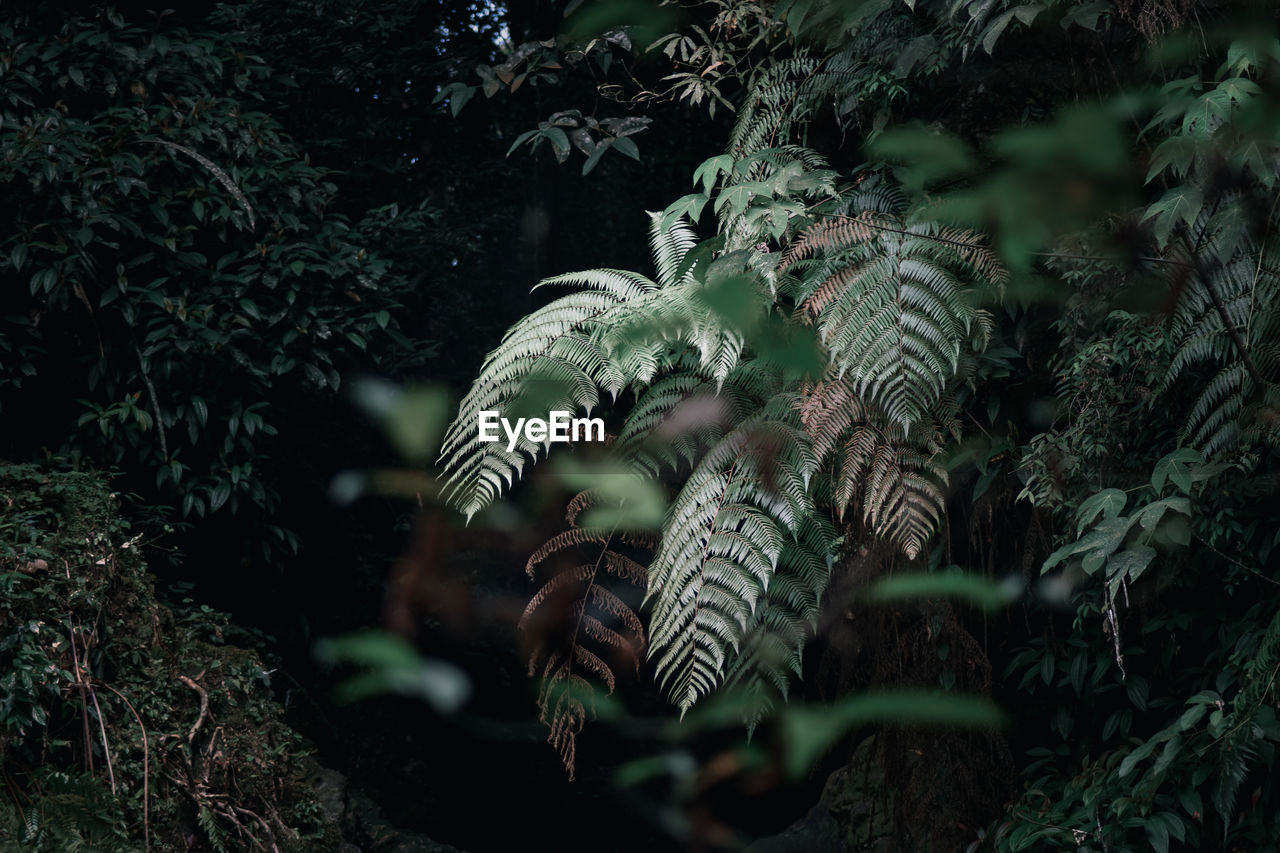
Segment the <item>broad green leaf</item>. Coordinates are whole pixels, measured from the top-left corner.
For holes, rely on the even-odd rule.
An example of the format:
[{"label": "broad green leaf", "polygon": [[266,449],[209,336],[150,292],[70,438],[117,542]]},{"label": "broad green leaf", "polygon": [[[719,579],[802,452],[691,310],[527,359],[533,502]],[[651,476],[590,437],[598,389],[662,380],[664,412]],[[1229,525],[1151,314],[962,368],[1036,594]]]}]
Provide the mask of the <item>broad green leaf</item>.
[{"label": "broad green leaf", "polygon": [[641,159],[638,147],[634,141],[629,138],[620,136],[613,139],[613,147],[621,153],[637,161]]},{"label": "broad green leaf", "polygon": [[940,692],[902,690],[856,694],[837,704],[823,707],[788,705],[779,714],[785,747],[784,767],[789,777],[795,779],[803,778],[822,755],[852,728],[874,722],[908,725],[931,725],[993,727],[1002,724],[1004,717],[996,707],[986,700]]},{"label": "broad green leaf", "polygon": [[592,170],[606,151],[612,146],[614,140],[606,139],[599,143],[584,163],[582,170],[584,176]]},{"label": "broad green leaf", "polygon": [[729,174],[734,166],[734,158],[727,153],[709,158],[697,167],[693,176],[693,182],[695,186],[701,181],[703,185],[704,194],[709,195],[714,188],[721,173]]},{"label": "broad green leaf", "polygon": [[683,216],[687,215],[690,221],[696,223],[699,219],[705,206],[709,200],[708,196],[700,193],[695,193],[683,196],[670,204],[664,211],[660,227],[663,231],[667,231]]},{"label": "broad green leaf", "polygon": [[1077,512],[1076,518],[1077,524],[1077,535],[1081,535],[1086,527],[1090,526],[1101,512],[1103,519],[1115,518],[1122,511],[1127,501],[1127,496],[1124,491],[1114,488],[1110,488],[1094,495],[1082,502]]},{"label": "broad green leaf", "polygon": [[1203,207],[1203,198],[1200,190],[1192,186],[1181,185],[1168,190],[1161,199],[1149,207],[1143,217],[1143,221],[1155,219],[1154,226],[1156,236],[1162,246],[1168,243],[1170,235],[1179,223],[1192,225]]},{"label": "broad green leaf", "polygon": [[894,574],[873,584],[867,592],[868,601],[887,601],[914,598],[957,598],[964,599],[989,611],[1001,608],[1016,600],[1020,593],[1020,585],[1016,580],[999,582],[991,580],[981,575],[957,571]]},{"label": "broad green leaf", "polygon": [[1192,480],[1191,465],[1203,464],[1204,460],[1202,454],[1191,448],[1184,447],[1176,450],[1159,460],[1152,471],[1151,485],[1157,495],[1163,490],[1166,478],[1186,494],[1190,494]]}]

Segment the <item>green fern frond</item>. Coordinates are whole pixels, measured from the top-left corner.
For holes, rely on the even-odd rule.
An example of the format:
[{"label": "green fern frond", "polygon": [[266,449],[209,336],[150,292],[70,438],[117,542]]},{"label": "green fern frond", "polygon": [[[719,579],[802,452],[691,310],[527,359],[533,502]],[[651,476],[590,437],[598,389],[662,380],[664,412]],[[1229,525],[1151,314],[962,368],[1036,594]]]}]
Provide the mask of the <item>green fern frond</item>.
[{"label": "green fern frond", "polygon": [[678,284],[675,275],[688,253],[698,242],[691,227],[682,220],[677,220],[667,228],[662,227],[662,213],[650,212],[650,243],[659,282],[662,289]]},{"label": "green fern frond", "polygon": [[529,389],[528,381],[548,380],[542,387],[557,389],[559,401],[589,410],[598,402],[597,386],[615,395],[627,381],[584,331],[611,309],[653,290],[652,283],[640,276],[609,270],[598,270],[547,279],[543,284],[576,284],[592,288],[562,298],[528,315],[508,332],[500,346],[488,355],[478,378],[459,406],[458,414],[444,437],[440,459],[449,482],[445,498],[469,518],[499,496],[521,473],[526,456],[536,458],[541,448],[524,441],[511,452],[502,442],[481,443],[477,423],[481,411],[510,409]]},{"label": "green fern frond", "polygon": [[[1280,379],[1276,361],[1268,355],[1280,321],[1280,279],[1265,260],[1274,256],[1274,246],[1245,238],[1231,241],[1229,248],[1219,245],[1212,219],[1197,223],[1207,235],[1200,250],[1199,268],[1208,278],[1207,282],[1194,275],[1186,284],[1167,327],[1175,352],[1158,390],[1163,392],[1210,367],[1212,373],[1199,392],[1184,423],[1180,438],[1209,457],[1224,457],[1239,447],[1242,436],[1241,416],[1251,400],[1268,389],[1258,388],[1223,318],[1224,314],[1245,345],[1270,386]],[[1231,258],[1219,258],[1218,251],[1232,251]]]},{"label": "green fern frond", "polygon": [[804,117],[815,92],[821,90],[821,83],[804,88],[806,81],[819,69],[820,61],[810,57],[797,57],[780,62],[763,74],[752,88],[739,111],[730,139],[729,152],[738,160],[754,152],[789,142],[792,130]]},{"label": "green fern frond", "polygon": [[786,541],[795,535],[813,510],[807,484],[816,464],[803,431],[769,415],[781,412],[776,404],[732,431],[702,458],[669,510],[662,543],[651,566],[648,600],[652,601],[650,654],[661,686],[684,712],[700,697],[714,690],[724,677],[726,666],[747,634],[756,605],[767,590]]},{"label": "green fern frond", "polygon": [[941,229],[930,223],[909,224],[887,214],[861,214],[840,227],[820,225],[798,245],[793,257],[799,258],[820,251],[831,260],[830,266],[818,267],[826,277],[814,276],[800,309],[816,323],[821,340],[829,350],[836,375],[849,377],[860,395],[876,405],[908,432],[941,398],[950,381],[958,374],[962,354],[973,342],[970,331],[978,316],[968,284],[990,282],[1001,268],[977,243],[965,243],[961,249],[937,239]]},{"label": "green fern frond", "polygon": [[747,694],[745,722],[750,730],[780,702],[787,700],[791,678],[802,677],[802,651],[815,628],[821,596],[828,583],[836,533],[829,521],[815,514],[803,518],[796,539],[786,539],[768,587],[752,615],[739,651],[726,668],[725,687],[743,689]]}]

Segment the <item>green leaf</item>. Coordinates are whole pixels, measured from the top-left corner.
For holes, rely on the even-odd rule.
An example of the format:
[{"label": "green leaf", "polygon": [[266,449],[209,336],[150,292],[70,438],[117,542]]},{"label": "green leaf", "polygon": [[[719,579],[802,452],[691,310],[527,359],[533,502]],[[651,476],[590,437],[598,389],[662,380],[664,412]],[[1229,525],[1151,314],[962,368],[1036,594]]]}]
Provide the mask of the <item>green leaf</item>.
[{"label": "green leaf", "polygon": [[530,130],[520,134],[513,142],[506,153],[508,157],[521,145],[539,135],[540,130]]},{"label": "green leaf", "polygon": [[456,117],[477,91],[479,87],[466,85],[459,82],[455,82],[443,88],[433,100],[433,104],[448,98],[451,115]]},{"label": "green leaf", "polygon": [[346,664],[361,667],[364,671],[342,683],[337,690],[339,701],[351,702],[382,693],[392,693],[417,697],[425,700],[442,713],[451,713],[460,709],[471,694],[471,682],[464,672],[446,661],[424,658],[408,643],[400,637],[382,631],[370,630],[322,640],[316,644],[315,655],[323,663],[331,665]]},{"label": "green leaf", "polygon": [[1115,579],[1115,586],[1118,587],[1121,580],[1126,580],[1131,583],[1136,581],[1148,567],[1156,555],[1155,549],[1145,545],[1133,545],[1111,556],[1108,560],[1108,576]]},{"label": "green leaf", "polygon": [[745,182],[723,189],[715,201],[714,209],[720,213],[727,205],[731,215],[738,215],[745,211],[754,197],[762,195],[773,196],[768,186],[759,182]]},{"label": "green leaf", "polygon": [[1010,582],[996,582],[978,574],[963,572],[952,566],[950,571],[900,574],[896,573],[873,584],[867,592],[868,600],[878,602],[914,598],[957,598],[964,599],[988,611],[999,609],[1016,600],[1020,592],[1020,585],[1014,580]]},{"label": "green leaf", "polygon": [[581,172],[584,176],[590,172],[595,166],[608,148],[611,147],[612,141],[607,139],[597,145],[585,162]]},{"label": "green leaf", "polygon": [[571,148],[568,136],[563,129],[553,126],[548,126],[540,131],[541,135],[549,140],[552,146],[553,150],[558,162],[563,162],[568,157]]},{"label": "green leaf", "polygon": [[1148,184],[1172,165],[1174,176],[1180,179],[1185,177],[1194,157],[1199,144],[1195,139],[1185,136],[1172,136],[1160,143],[1153,152],[1146,180]]},{"label": "green leaf", "polygon": [[1115,518],[1123,509],[1127,501],[1127,496],[1124,491],[1114,488],[1110,488],[1094,495],[1082,502],[1077,512],[1077,535],[1081,535],[1086,527],[1090,526],[1101,512],[1103,519]]},{"label": "green leaf", "polygon": [[448,416],[448,399],[443,389],[429,386],[404,389],[382,380],[364,379],[353,384],[351,393],[356,403],[380,422],[391,444],[402,457],[415,464],[427,461],[437,449]]},{"label": "green leaf", "polygon": [[1153,820],[1146,823],[1146,833],[1154,853],[1168,853],[1169,845],[1169,836],[1168,829],[1162,822]]},{"label": "green leaf", "polygon": [[1157,495],[1163,490],[1166,478],[1186,494],[1190,494],[1192,479],[1191,465],[1203,464],[1204,459],[1201,453],[1191,448],[1178,449],[1159,460],[1154,468],[1150,482]]},{"label": "green leaf", "polygon": [[231,485],[226,479],[218,482],[217,486],[212,490],[209,500],[209,509],[210,513],[217,511],[220,507],[224,505],[230,496],[231,492]]},{"label": "green leaf", "polygon": [[1143,217],[1143,221],[1155,219],[1154,228],[1156,236],[1161,245],[1166,245],[1173,230],[1180,222],[1189,225],[1193,225],[1203,206],[1203,197],[1201,191],[1195,187],[1181,185],[1168,190],[1160,200],[1149,207]]},{"label": "green leaf", "polygon": [[723,154],[709,158],[697,167],[693,176],[693,182],[695,186],[701,181],[704,193],[709,196],[716,184],[721,173],[731,174],[735,162],[733,156],[728,154]]},{"label": "green leaf", "polygon": [[683,196],[670,204],[663,212],[660,228],[664,231],[668,231],[681,217],[687,215],[691,222],[697,223],[709,199],[705,194],[695,193]]},{"label": "green leaf", "polygon": [[874,722],[899,725],[937,725],[991,727],[1003,724],[1003,714],[987,700],[938,692],[901,690],[856,694],[835,705],[822,707],[786,706],[779,715],[785,747],[784,768],[791,779],[803,778],[822,755],[852,728]]},{"label": "green leaf", "polygon": [[613,141],[614,148],[623,154],[637,161],[641,159],[638,147],[634,141],[626,137],[616,137]]}]

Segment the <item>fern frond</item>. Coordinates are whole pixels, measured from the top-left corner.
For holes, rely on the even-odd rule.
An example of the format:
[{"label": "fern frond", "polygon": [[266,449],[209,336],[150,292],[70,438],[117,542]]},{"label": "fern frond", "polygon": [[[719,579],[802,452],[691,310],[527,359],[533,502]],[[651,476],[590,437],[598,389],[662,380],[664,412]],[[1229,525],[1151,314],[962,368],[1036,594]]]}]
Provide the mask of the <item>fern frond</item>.
[{"label": "fern frond", "polygon": [[803,116],[809,104],[804,96],[813,92],[804,88],[806,80],[817,71],[820,61],[810,57],[795,57],[778,63],[763,74],[752,88],[739,111],[730,139],[729,152],[738,160],[754,152],[790,142],[792,129]]},{"label": "fern frond", "polygon": [[650,243],[660,287],[666,288],[678,283],[675,274],[688,253],[696,244],[696,237],[691,227],[682,220],[677,220],[666,229],[662,227],[662,213],[650,212]]},{"label": "fern frond", "polygon": [[684,712],[700,697],[714,690],[724,677],[726,664],[745,638],[757,603],[767,590],[787,538],[793,537],[813,510],[807,484],[816,464],[803,431],[777,417],[783,407],[775,404],[734,430],[705,454],[669,510],[663,541],[651,565],[648,600],[652,602],[650,655],[662,688]]},{"label": "fern frond", "polygon": [[855,506],[872,532],[894,543],[910,559],[916,558],[936,531],[944,515],[947,472],[942,456],[948,434],[958,434],[958,428],[950,414],[955,404],[946,396],[908,431],[876,405],[863,399],[850,379],[834,379],[815,384],[797,404],[802,423],[812,439],[815,455],[821,460],[832,459],[832,497],[837,516],[843,519],[849,508]]},{"label": "fern frond", "polygon": [[796,538],[785,541],[771,581],[748,624],[740,649],[726,669],[725,688],[742,688],[748,695],[745,723],[751,729],[772,710],[776,703],[787,699],[791,677],[802,677],[802,651],[815,627],[821,596],[828,583],[836,536],[834,527],[824,518],[815,514],[803,518]]},{"label": "fern frond", "polygon": [[[978,316],[968,284],[987,284],[1003,273],[992,255],[975,241],[963,242],[960,232],[945,232],[931,223],[907,223],[879,212],[856,216],[844,226],[817,225],[802,237],[795,256],[803,258],[820,251],[831,263],[815,268],[821,273],[810,283],[799,310],[818,326],[819,336],[829,351],[837,377],[849,376],[859,394],[908,431],[933,408],[959,370],[962,352],[985,336],[969,334]],[[958,246],[934,238],[947,233]],[[879,223],[896,222],[892,228]]]},{"label": "fern frond", "polygon": [[[1280,277],[1274,273],[1275,241],[1257,241],[1246,235],[1240,238],[1237,225],[1224,226],[1225,215],[1221,213],[1214,219],[1203,213],[1196,225],[1201,237],[1196,268],[1208,277],[1206,281],[1195,275],[1180,289],[1179,300],[1166,328],[1175,353],[1157,391],[1163,392],[1205,368],[1212,369],[1208,382],[1202,387],[1186,419],[1180,438],[1209,457],[1222,457],[1236,450],[1246,432],[1241,429],[1241,415],[1256,395],[1268,393],[1270,388],[1259,388],[1246,366],[1223,315],[1238,334],[1259,368],[1263,381],[1273,388],[1280,377],[1275,360],[1266,356],[1280,324]],[[1238,235],[1224,242],[1223,231]]]},{"label": "fern frond", "polygon": [[507,410],[529,390],[528,382],[546,380],[547,387],[555,388],[565,404],[589,409],[598,401],[597,386],[615,394],[625,385],[625,378],[583,331],[613,307],[641,297],[651,289],[643,279],[606,270],[548,279],[547,283],[578,282],[594,289],[568,295],[528,315],[508,332],[500,346],[489,354],[475,383],[461,402],[457,416],[446,433],[439,458],[449,482],[444,494],[447,500],[469,518],[499,496],[521,473],[526,457],[536,459],[541,448],[524,440],[511,452],[503,442],[482,443],[478,434],[479,412]]},{"label": "fern frond", "polygon": [[[545,582],[529,602],[517,626],[535,639],[535,649],[529,660],[529,675],[542,674],[538,700],[541,720],[549,726],[549,741],[557,748],[571,778],[575,773],[576,739],[588,717],[588,703],[594,699],[593,679],[611,692],[617,687],[613,661],[625,660],[638,672],[646,643],[644,627],[638,615],[621,597],[604,585],[606,573],[643,589],[647,579],[647,569],[631,556],[615,549],[622,542],[642,543],[648,538],[642,533],[631,537],[627,532],[581,528],[576,525],[584,510],[598,504],[599,494],[590,489],[574,497],[565,513],[571,528],[551,539],[531,555],[525,569],[532,578],[537,567],[556,555],[579,549],[589,554],[589,560],[560,570]],[[597,646],[601,654],[586,646],[587,641]]]}]

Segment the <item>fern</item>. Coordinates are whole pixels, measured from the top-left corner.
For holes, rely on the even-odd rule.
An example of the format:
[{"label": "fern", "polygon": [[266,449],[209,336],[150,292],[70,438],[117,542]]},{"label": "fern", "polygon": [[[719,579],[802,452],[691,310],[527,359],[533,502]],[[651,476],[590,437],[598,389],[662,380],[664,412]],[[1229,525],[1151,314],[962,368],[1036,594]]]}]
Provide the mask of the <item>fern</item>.
[{"label": "fern", "polygon": [[822,342],[829,349],[836,377],[849,376],[861,396],[881,407],[891,419],[908,431],[939,402],[948,384],[959,372],[962,352],[970,346],[978,314],[968,282],[1001,279],[1004,274],[992,254],[973,235],[954,229],[942,229],[929,222],[908,223],[886,211],[861,211],[847,219],[821,223],[807,233],[788,254],[789,264],[820,253],[827,262],[808,272],[799,288],[802,314],[817,325]]},{"label": "fern", "polygon": [[640,618],[626,602],[603,583],[607,574],[644,588],[647,572],[643,565],[615,548],[621,544],[653,548],[653,536],[642,532],[590,529],[578,526],[581,513],[598,502],[598,494],[586,490],[572,499],[565,514],[570,529],[550,539],[529,558],[525,570],[532,579],[539,565],[571,549],[587,549],[595,555],[591,561],[560,570],[546,582],[529,602],[518,624],[521,630],[536,637],[536,645],[529,659],[529,675],[542,677],[538,698],[541,720],[550,728],[548,740],[557,749],[571,778],[575,771],[577,738],[594,706],[594,679],[612,693],[617,685],[612,659],[630,661],[638,674],[646,635]]},{"label": "fern", "polygon": [[802,423],[814,442],[815,453],[832,467],[833,505],[840,519],[855,504],[870,531],[892,542],[910,559],[915,559],[938,528],[945,510],[946,469],[942,456],[949,436],[958,435],[958,427],[948,412],[955,408],[949,399],[940,400],[928,419],[916,423],[909,432],[887,417],[876,405],[863,401],[849,380],[833,380],[817,384],[799,405]]},{"label": "fern", "polygon": [[[559,405],[589,409],[626,392],[635,396],[610,452],[616,462],[646,478],[674,478],[678,485],[647,572],[618,551],[621,532],[580,527],[578,511],[594,498],[580,495],[569,509],[570,528],[534,553],[528,569],[572,548],[588,548],[593,558],[553,575],[531,601],[521,624],[530,632],[562,600],[572,629],[562,635],[547,634],[531,658],[531,674],[543,678],[538,701],[553,742],[572,774],[578,735],[592,711],[596,683],[614,689],[617,660],[645,648],[659,684],[681,711],[726,685],[751,695],[750,726],[787,695],[828,579],[837,536],[829,515],[861,517],[860,532],[893,542],[909,559],[918,556],[942,523],[947,480],[942,451],[958,433],[953,392],[990,336],[991,320],[977,302],[1002,283],[1005,273],[979,235],[929,222],[926,209],[908,216],[901,193],[876,176],[861,176],[841,194],[825,160],[793,139],[821,100],[848,82],[851,58],[821,62],[800,56],[763,73],[739,114],[729,152],[699,169],[709,195],[718,185],[719,236],[700,248],[679,204],[649,218],[656,279],[612,269],[575,273],[542,282],[584,288],[526,317],[490,355],[449,431],[443,452],[451,502],[469,516],[499,496],[545,448],[478,443],[477,412],[529,401],[531,382],[543,384]],[[790,377],[752,344],[764,323],[815,327],[825,364],[819,383]],[[635,613],[599,583],[604,572],[644,585],[649,637]]]},{"label": "fern", "polygon": [[786,413],[775,403],[728,434],[707,453],[685,483],[670,510],[662,544],[650,566],[651,652],[659,682],[683,712],[719,685],[732,655],[738,652],[758,603],[767,590],[787,539],[796,535],[813,510],[807,484],[816,464],[804,432],[782,419]]},{"label": "fern", "polygon": [[[1187,283],[1168,325],[1175,352],[1161,389],[1165,391],[1194,371],[1210,371],[1186,418],[1180,438],[1210,457],[1220,457],[1233,451],[1245,436],[1240,419],[1250,400],[1270,391],[1280,376],[1273,346],[1280,328],[1280,277],[1269,270],[1266,258],[1274,254],[1274,247],[1244,239],[1230,246],[1235,255],[1221,263],[1216,256],[1223,247],[1214,236],[1205,241],[1201,266],[1208,281],[1193,276]],[[1269,388],[1258,388],[1224,321],[1223,312],[1239,334]],[[1211,288],[1222,302],[1222,312],[1215,305]],[[1201,227],[1214,235],[1211,220]]]},{"label": "fern", "polygon": [[547,279],[541,285],[576,284],[590,289],[561,298],[528,316],[509,331],[501,345],[486,358],[479,377],[460,404],[459,411],[444,438],[440,457],[450,484],[444,496],[469,518],[497,497],[519,475],[527,457],[536,459],[542,448],[522,438],[511,452],[501,442],[481,443],[477,428],[480,411],[508,409],[530,391],[530,383],[541,381],[559,397],[548,402],[589,411],[599,402],[597,387],[616,395],[627,382],[584,330],[613,307],[653,290],[657,285],[640,275],[609,270],[598,270]]},{"label": "fern", "polygon": [[802,677],[802,650],[815,628],[820,599],[830,577],[835,531],[824,517],[815,514],[804,517],[796,537],[785,541],[773,575],[744,632],[740,651],[726,668],[725,687],[743,689],[747,695],[745,722],[752,729],[774,709],[776,702],[787,700],[791,677]]}]

